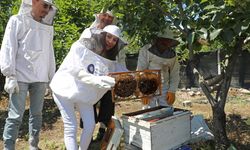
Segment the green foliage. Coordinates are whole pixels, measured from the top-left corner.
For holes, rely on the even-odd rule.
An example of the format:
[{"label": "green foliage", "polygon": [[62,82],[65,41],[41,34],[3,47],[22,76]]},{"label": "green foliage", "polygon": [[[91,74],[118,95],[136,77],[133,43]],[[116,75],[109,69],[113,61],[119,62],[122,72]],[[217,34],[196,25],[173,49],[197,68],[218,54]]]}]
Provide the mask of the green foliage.
[{"label": "green foliage", "polygon": [[[2,41],[2,39],[4,35],[5,28],[7,24],[7,22],[9,18],[12,14],[12,8],[15,1],[3,0],[1,0],[0,3],[0,19],[1,17],[0,22],[0,41]],[[1,42],[0,44],[1,47]]]},{"label": "green foliage", "polygon": [[181,62],[186,62],[189,58],[189,52],[186,46],[187,45],[179,45],[176,49],[177,57],[178,55],[178,60]]},{"label": "green foliage", "polygon": [[[118,21],[118,25],[122,28],[125,38],[129,42],[129,46],[126,49],[128,53],[137,53],[140,48],[141,47],[151,41],[155,37],[156,33],[162,30],[168,26],[171,26],[178,31],[179,35],[182,40],[181,44],[177,49],[177,54],[183,54],[184,60],[186,60],[188,55],[186,50],[197,52],[214,50],[213,43],[216,41],[220,43],[220,47],[224,46],[223,50],[228,50],[227,46],[232,46],[237,36],[249,37],[249,29],[250,23],[249,14],[250,0],[210,0],[192,0],[194,1],[186,0],[181,1],[159,0],[92,0],[94,1],[86,0],[82,1],[74,0],[70,0],[66,1],[62,0],[54,0],[58,9],[54,24],[55,30],[54,45],[57,65],[60,65],[70,48],[73,42],[77,40],[84,29],[90,26],[90,24],[95,20],[93,14],[97,13],[105,6],[114,11]],[[9,17],[13,14],[17,13],[21,0],[15,0],[11,1],[5,0],[0,0],[0,18],[0,40],[2,40],[3,33]],[[211,44],[203,47],[197,40],[201,38],[206,39]],[[250,46],[244,46],[247,48]]]},{"label": "green foliage", "polygon": [[[220,42],[220,46],[226,51],[232,49],[235,40],[237,36],[245,36],[249,34],[249,5],[249,1],[239,0],[241,1],[231,0],[229,3],[222,0],[217,1],[213,0],[196,0],[192,1],[188,0],[179,1],[157,0],[143,0],[139,1],[135,0],[103,0],[99,1],[104,5],[108,4],[119,13],[120,24],[122,25],[123,29],[131,42],[132,46],[128,47],[129,48],[140,47],[153,39],[155,34],[159,31],[164,29],[167,26],[172,26],[179,31],[183,46],[181,47],[184,52],[177,52],[186,56],[186,48],[197,53],[209,50],[208,46],[203,46],[197,42],[200,38],[207,40],[212,46],[214,41]],[[228,51],[229,54],[232,51]]]},{"label": "green foliage", "polygon": [[237,150],[237,149],[232,143],[229,148],[226,150]]},{"label": "green foliage", "polygon": [[58,9],[58,12],[55,19],[54,26],[55,30],[54,45],[57,65],[60,65],[67,54],[71,46],[80,36],[80,35],[84,29],[90,26],[90,25],[94,20],[95,19],[93,15],[101,10],[101,6],[97,6],[97,1],[84,1],[72,0],[68,1],[62,0],[55,0],[56,5]]},{"label": "green foliage", "polygon": [[139,46],[140,47],[147,43],[151,41],[155,34],[166,26],[166,20],[163,13],[156,7],[154,3],[153,3],[149,0],[140,0],[142,1],[134,0],[118,0],[114,1],[110,0],[101,0],[100,2],[104,5],[109,5],[111,9],[112,8],[117,12],[119,21],[118,24],[122,28],[125,33],[124,34],[129,36],[129,41],[133,46],[131,47],[135,47]]},{"label": "green foliage", "polygon": [[203,45],[201,51],[202,52],[216,51],[219,50],[223,49],[223,46],[219,40],[216,40],[209,45]]},{"label": "green foliage", "polygon": [[12,9],[11,13],[12,11],[12,14],[17,14],[19,10],[21,3],[22,0],[14,0],[13,3],[11,10]]},{"label": "green foliage", "polygon": [[203,20],[205,18],[211,19],[212,23],[212,24],[209,22],[206,23],[208,24],[210,23],[210,27],[208,28],[209,36],[211,37],[208,37],[210,41],[212,41],[217,38],[218,38],[225,44],[225,48],[237,38],[235,37],[241,37],[239,36],[245,37],[249,35],[249,27],[250,23],[249,16],[250,11],[247,9],[250,4],[250,1],[244,1],[245,7],[243,7],[236,1],[231,0],[227,0],[224,4],[220,5],[212,5],[211,3],[210,7],[205,8],[210,11],[207,13],[203,16],[202,15]]},{"label": "green foliage", "polygon": [[[245,49],[249,51],[250,53],[250,42],[248,42],[248,43],[244,45],[243,49]],[[250,37],[249,36],[249,38],[250,38]]]},{"label": "green foliage", "polygon": [[[179,47],[177,47],[177,53],[181,55],[180,60],[187,60],[189,56],[187,49],[195,54],[196,53],[207,51],[214,51],[220,49],[222,50],[224,54],[230,54],[234,50],[236,37],[242,36],[246,37],[249,36],[249,17],[250,11],[246,8],[249,8],[249,1],[244,1],[244,6],[237,1],[233,1],[235,5],[229,5],[222,0],[216,1],[200,0],[192,1],[188,0],[178,1],[174,1],[158,0],[156,4],[154,0],[130,1],[121,0],[117,1],[106,1],[122,14],[119,19],[125,30],[133,46],[131,47],[139,47],[150,41],[155,33],[169,25],[173,26],[181,33],[180,36],[183,41]],[[202,45],[197,41],[201,38],[207,40],[210,45]],[[159,26],[155,27],[155,22]],[[152,11],[156,9],[158,11]]]}]

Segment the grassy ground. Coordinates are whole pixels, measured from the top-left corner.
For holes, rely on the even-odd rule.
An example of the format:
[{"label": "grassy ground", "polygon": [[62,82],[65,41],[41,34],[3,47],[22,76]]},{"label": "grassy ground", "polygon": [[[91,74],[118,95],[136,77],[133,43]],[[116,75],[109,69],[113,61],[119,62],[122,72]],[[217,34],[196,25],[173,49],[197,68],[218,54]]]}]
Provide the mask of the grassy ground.
[{"label": "grassy ground", "polygon": [[[228,99],[228,102],[225,109],[228,118],[227,127],[228,136],[237,149],[242,150],[249,149],[250,145],[250,110],[249,112],[250,104],[250,94],[244,92],[239,89],[231,89]],[[56,106],[51,97],[46,97],[44,106],[43,117],[44,117],[43,124],[42,132],[41,133],[39,147],[43,150],[64,150],[65,148],[63,138],[63,124],[61,119],[60,114]],[[190,110],[194,114],[202,114],[207,121],[209,126],[212,115],[212,112],[209,104],[204,96],[201,92],[196,90],[192,91],[186,91],[179,90],[177,93],[177,99],[174,105],[176,107]],[[16,145],[16,150],[24,150],[28,149],[28,108],[29,103],[27,99],[27,109],[25,113],[23,123],[20,129],[19,136]],[[120,117],[124,113],[136,111],[141,109],[141,102],[138,100],[131,100],[133,101],[122,102],[116,103],[116,116]],[[0,105],[0,135],[2,135],[4,125],[7,114],[7,109],[8,101],[5,96],[1,96]],[[89,150],[100,150],[99,144],[101,143],[95,143],[90,146]],[[183,101],[188,100],[192,101],[192,106],[183,107]],[[3,145],[2,137],[0,137],[0,149],[2,149]],[[199,147],[204,146],[204,142],[198,146]],[[96,137],[96,130],[93,136]],[[80,128],[78,133],[81,132]],[[196,147],[195,149],[201,149]]]}]

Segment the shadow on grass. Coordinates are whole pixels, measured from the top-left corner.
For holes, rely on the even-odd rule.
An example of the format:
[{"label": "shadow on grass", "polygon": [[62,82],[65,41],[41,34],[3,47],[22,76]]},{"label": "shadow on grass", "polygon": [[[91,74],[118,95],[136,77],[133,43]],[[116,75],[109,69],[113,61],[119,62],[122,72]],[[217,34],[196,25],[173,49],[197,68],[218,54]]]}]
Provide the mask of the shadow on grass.
[{"label": "shadow on grass", "polygon": [[2,140],[3,131],[6,117],[7,117],[7,111],[0,110],[0,140]]},{"label": "shadow on grass", "polygon": [[[249,150],[250,144],[250,118],[246,118],[244,119],[238,114],[231,114],[227,115],[227,121],[226,125],[227,135],[231,143],[236,149],[241,150]],[[215,145],[214,141],[204,141],[206,142],[202,142],[196,143],[191,146],[193,150],[211,149],[215,149]],[[212,121],[210,120],[206,120],[206,122],[208,125],[211,130],[212,128]]]},{"label": "shadow on grass", "polygon": [[[47,130],[53,130],[53,124],[61,117],[60,112],[57,107],[52,98],[45,98],[43,109],[43,118],[42,129]],[[19,138],[23,138],[26,140],[28,140],[28,130],[29,113],[29,109],[27,109],[24,113],[23,120],[19,130]],[[5,119],[6,119],[8,114],[7,110],[0,110],[0,140],[4,140],[2,138],[4,126],[5,124]]]},{"label": "shadow on grass", "polygon": [[229,116],[228,114],[227,125],[226,125],[228,136],[230,139],[232,143],[237,149],[242,150],[246,150],[250,148],[250,124],[246,121],[249,121],[250,119],[250,118],[240,118],[242,117],[238,114],[230,114]]}]

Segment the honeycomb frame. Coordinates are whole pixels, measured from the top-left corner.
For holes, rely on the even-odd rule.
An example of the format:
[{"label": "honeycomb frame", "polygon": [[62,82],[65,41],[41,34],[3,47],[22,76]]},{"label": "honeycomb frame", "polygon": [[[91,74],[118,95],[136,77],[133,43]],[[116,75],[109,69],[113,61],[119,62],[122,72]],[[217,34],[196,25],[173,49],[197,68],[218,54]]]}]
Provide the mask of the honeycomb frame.
[{"label": "honeycomb frame", "polygon": [[[115,78],[116,82],[116,85],[111,89],[112,95],[112,101],[115,102],[125,101],[137,99],[141,99],[145,97],[152,97],[161,95],[162,90],[161,77],[161,71],[159,70],[145,70],[141,71],[136,71],[120,72],[110,73],[110,76]],[[152,74],[156,75],[155,79],[157,80],[157,88],[153,93],[147,94],[142,94],[144,93],[140,91],[139,87],[139,83],[142,75],[144,75],[145,74]],[[123,77],[127,77],[126,76],[130,78],[131,76],[136,82],[136,86],[133,92],[129,94],[132,94],[128,96],[126,95],[122,96],[118,96],[122,94],[118,94],[116,89],[115,88],[119,80],[119,79],[123,79]],[[126,88],[125,86],[124,88]]]}]

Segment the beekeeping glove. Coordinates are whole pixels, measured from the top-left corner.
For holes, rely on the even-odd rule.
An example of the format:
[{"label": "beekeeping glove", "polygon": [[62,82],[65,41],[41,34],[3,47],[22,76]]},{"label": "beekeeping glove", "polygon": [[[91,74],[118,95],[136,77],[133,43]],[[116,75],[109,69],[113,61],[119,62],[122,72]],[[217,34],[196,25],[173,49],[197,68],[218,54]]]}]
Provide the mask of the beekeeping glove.
[{"label": "beekeeping glove", "polygon": [[143,106],[144,105],[148,105],[150,101],[150,97],[143,97],[144,98],[141,98]]},{"label": "beekeeping glove", "polygon": [[96,76],[88,73],[82,70],[78,74],[78,76],[80,80],[81,81],[86,84],[90,84],[99,87],[97,88],[110,89],[115,85],[115,79],[113,77],[107,76]]},{"label": "beekeeping glove", "polygon": [[175,93],[171,92],[167,92],[166,96],[166,100],[169,105],[173,105],[173,104],[175,101]]},{"label": "beekeeping glove", "polygon": [[11,94],[15,93],[19,93],[19,88],[17,80],[14,76],[8,76],[10,77],[6,77],[5,82],[4,89],[7,93]]}]

